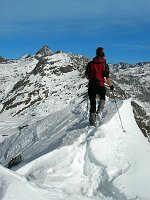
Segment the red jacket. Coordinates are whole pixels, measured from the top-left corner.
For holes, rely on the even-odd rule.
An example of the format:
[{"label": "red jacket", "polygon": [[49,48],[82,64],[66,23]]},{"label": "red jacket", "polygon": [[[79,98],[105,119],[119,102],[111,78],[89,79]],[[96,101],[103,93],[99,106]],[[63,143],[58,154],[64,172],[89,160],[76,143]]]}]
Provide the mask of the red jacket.
[{"label": "red jacket", "polygon": [[105,87],[104,86],[105,81],[104,77],[109,78],[109,67],[107,63],[106,64],[106,59],[97,57],[93,58],[93,60],[89,62],[86,68],[85,75],[88,77],[89,81],[89,85],[97,85]]}]

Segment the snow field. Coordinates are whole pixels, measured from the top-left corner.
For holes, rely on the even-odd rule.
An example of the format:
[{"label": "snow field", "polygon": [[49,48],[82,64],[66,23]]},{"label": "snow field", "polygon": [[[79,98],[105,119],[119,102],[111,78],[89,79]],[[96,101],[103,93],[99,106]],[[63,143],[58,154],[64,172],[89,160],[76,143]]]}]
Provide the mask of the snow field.
[{"label": "snow field", "polygon": [[[119,110],[121,114],[126,132],[122,131],[117,113],[113,116],[111,120],[99,127],[95,128],[86,129],[86,132],[81,135],[78,140],[71,145],[68,145],[45,155],[39,158],[18,170],[18,173],[20,173],[26,177],[28,181],[51,188],[56,188],[62,191],[69,196],[73,194],[86,196],[92,199],[100,198],[101,199],[125,199],[138,198],[149,196],[148,189],[146,196],[144,196],[145,190],[140,182],[141,178],[144,182],[143,176],[148,167],[137,164],[141,162],[137,153],[139,149],[138,145],[142,142],[149,150],[149,145],[135,123],[133,116],[132,109],[130,105],[130,100],[126,100]],[[125,181],[124,177],[128,177],[127,182]],[[147,154],[150,152],[146,150]]]}]

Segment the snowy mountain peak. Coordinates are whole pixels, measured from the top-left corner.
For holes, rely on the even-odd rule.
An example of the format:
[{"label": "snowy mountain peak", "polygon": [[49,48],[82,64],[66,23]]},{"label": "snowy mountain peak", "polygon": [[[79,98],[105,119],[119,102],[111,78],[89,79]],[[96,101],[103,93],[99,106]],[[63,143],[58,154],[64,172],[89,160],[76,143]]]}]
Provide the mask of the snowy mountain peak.
[{"label": "snowy mountain peak", "polygon": [[[32,58],[20,59],[14,66],[14,73],[6,74],[7,82],[3,83],[3,91],[1,95],[2,97],[1,108],[0,113],[6,112],[11,113],[12,116],[15,116],[19,114],[23,114],[25,112],[32,114],[36,112],[32,107],[43,104],[44,100],[51,101],[51,96],[58,96],[59,98],[60,92],[64,97],[65,102],[68,98],[69,90],[72,90],[71,85],[76,82],[77,78],[79,81],[81,78],[81,74],[86,65],[89,60],[84,57],[60,52],[52,55],[45,56],[41,59],[37,60],[38,59]],[[14,79],[16,76],[15,72],[20,75]],[[76,87],[78,91],[80,83]],[[26,70],[26,65],[28,65],[28,70]],[[74,98],[70,95],[69,99]],[[71,78],[73,82],[71,84]],[[20,68],[21,64],[23,66]],[[13,75],[13,79],[12,79],[12,75]],[[60,89],[60,85],[62,86]],[[7,77],[10,76],[10,78]],[[2,78],[5,79],[5,77]]]},{"label": "snowy mountain peak", "polygon": [[3,58],[0,54],[0,63],[3,62],[4,62],[8,59]]},{"label": "snowy mountain peak", "polygon": [[36,53],[35,57],[38,59],[42,58],[40,57],[50,56],[54,53],[53,52],[48,46],[49,45],[45,45]]}]

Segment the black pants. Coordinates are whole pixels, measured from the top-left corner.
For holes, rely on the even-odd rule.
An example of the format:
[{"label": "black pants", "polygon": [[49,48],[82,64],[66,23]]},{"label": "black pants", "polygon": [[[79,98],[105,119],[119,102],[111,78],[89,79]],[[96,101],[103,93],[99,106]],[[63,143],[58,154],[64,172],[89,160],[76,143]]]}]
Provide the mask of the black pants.
[{"label": "black pants", "polygon": [[96,95],[99,95],[100,96],[100,100],[105,100],[106,91],[105,87],[95,85],[91,85],[90,87],[89,85],[88,92],[88,93],[90,101],[90,113],[95,113],[96,111]]}]

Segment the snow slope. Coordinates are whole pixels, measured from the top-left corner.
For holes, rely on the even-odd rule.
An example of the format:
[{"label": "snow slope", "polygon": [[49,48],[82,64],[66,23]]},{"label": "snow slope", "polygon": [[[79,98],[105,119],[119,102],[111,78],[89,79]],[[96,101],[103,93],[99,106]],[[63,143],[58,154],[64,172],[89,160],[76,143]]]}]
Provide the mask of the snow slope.
[{"label": "snow slope", "polygon": [[32,57],[28,57],[30,58],[20,58],[22,59],[8,61],[7,63],[0,63],[0,84],[0,101],[3,100],[4,97],[7,96],[12,89],[15,83],[16,83],[28,73],[34,68],[38,61]]},{"label": "snow slope", "polygon": [[[72,200],[77,199],[112,199],[116,200],[133,199],[141,199],[145,200],[150,198],[150,193],[149,189],[150,179],[149,174],[150,162],[149,158],[150,154],[150,148],[149,144],[142,134],[135,122],[130,103],[130,100],[124,101],[119,110],[121,115],[126,132],[122,131],[121,125],[118,117],[118,113],[112,114],[111,119],[109,117],[109,106],[115,106],[113,101],[108,99],[104,113],[104,120],[103,124],[99,125],[95,128],[89,128],[86,123],[80,124],[78,128],[74,129],[70,135],[71,144],[63,145],[59,148],[52,151],[36,159],[20,168],[15,173],[1,166],[0,183],[1,199],[5,200],[12,199],[19,200],[21,195],[23,199],[68,199]],[[84,118],[86,103],[83,103],[82,114]],[[74,135],[79,134],[80,136],[74,140]],[[78,116],[77,112],[74,116],[74,118]],[[73,125],[77,126],[79,122],[77,122]],[[18,189],[17,195],[15,191]]]}]

